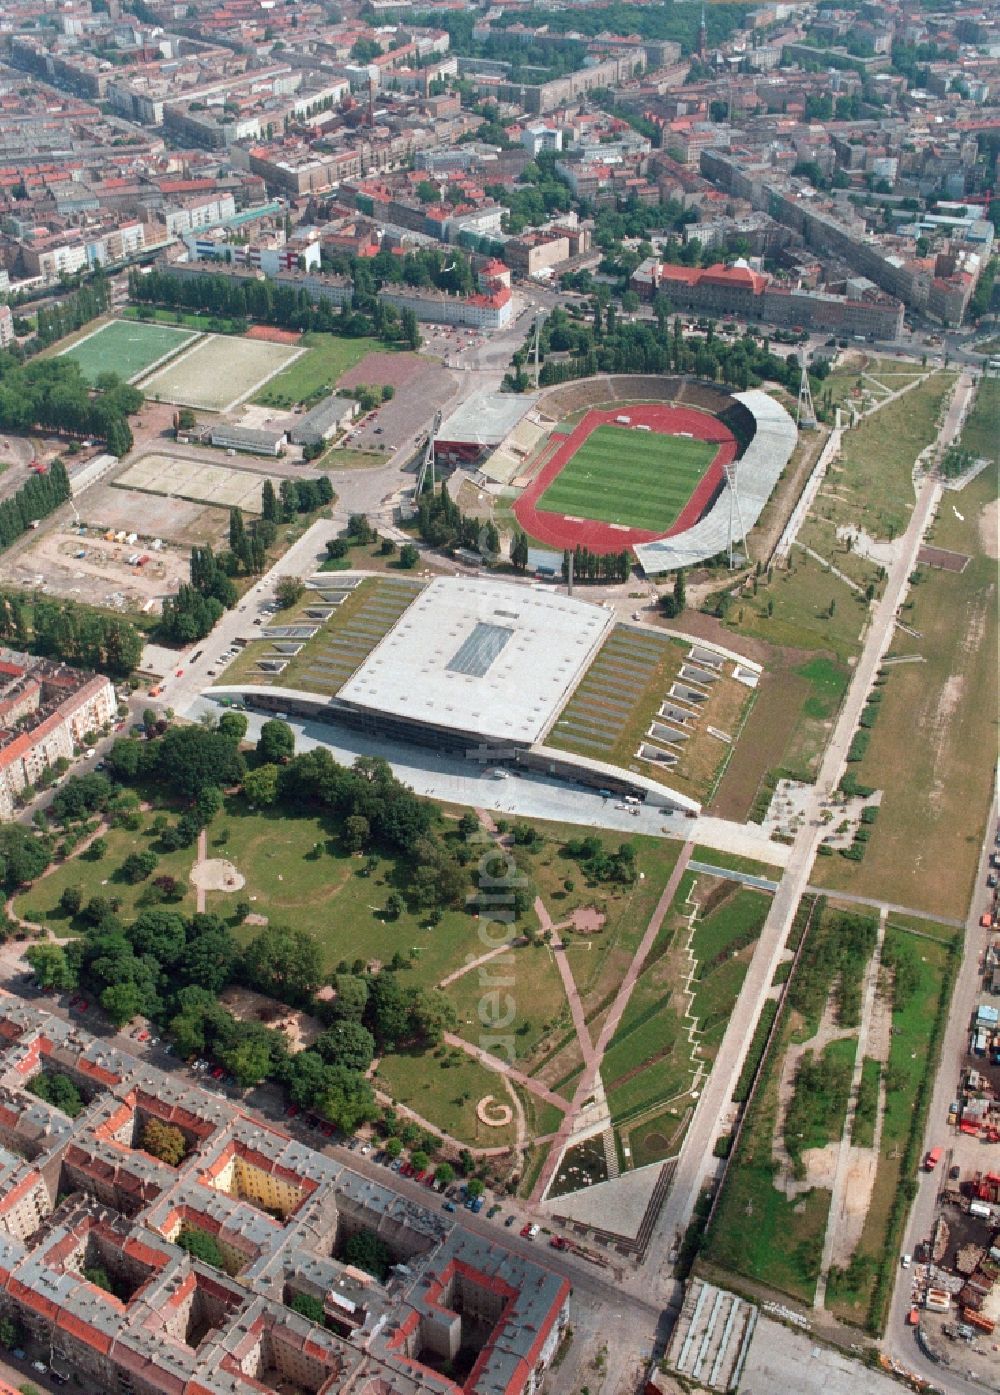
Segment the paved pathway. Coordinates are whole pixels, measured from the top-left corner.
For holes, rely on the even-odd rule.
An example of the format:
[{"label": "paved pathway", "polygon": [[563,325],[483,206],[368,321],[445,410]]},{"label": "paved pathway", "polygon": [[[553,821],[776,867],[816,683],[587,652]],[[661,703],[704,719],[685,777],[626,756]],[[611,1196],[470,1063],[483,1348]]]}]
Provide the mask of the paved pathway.
[{"label": "paved pathway", "polygon": [[[583,1058],[585,1068],[595,1070],[599,1067],[600,1059],[597,1055],[586,1023],[584,1011],[577,986],[568,962],[565,945],[561,940],[553,939],[552,949],[569,1007],[574,1028]],[[555,930],[542,898],[537,897],[533,905],[543,932]]]},{"label": "paved pathway", "polygon": [[497,958],[509,953],[514,946],[524,946],[527,942],[523,937],[518,937],[476,958],[467,960],[465,964],[440,980],[436,986],[440,989],[445,988],[468,973]]},{"label": "paved pathway", "polygon": [[564,1113],[569,1110],[570,1105],[568,1101],[522,1071],[485,1050],[452,1033],[445,1033],[443,1039],[450,1046],[461,1050],[474,1058],[487,1068],[516,1082],[529,1091]]},{"label": "paved pathway", "polygon": [[[206,861],[208,852],[207,829],[203,828],[199,833],[197,845],[197,855],[196,866]],[[196,883],[196,910],[200,915],[206,912],[206,892],[204,887]]]},{"label": "paved pathway", "polygon": [[807,892],[826,896],[836,901],[860,905],[905,915],[954,928],[964,928],[964,921],[898,904],[856,894],[843,892],[809,884],[806,888]]}]

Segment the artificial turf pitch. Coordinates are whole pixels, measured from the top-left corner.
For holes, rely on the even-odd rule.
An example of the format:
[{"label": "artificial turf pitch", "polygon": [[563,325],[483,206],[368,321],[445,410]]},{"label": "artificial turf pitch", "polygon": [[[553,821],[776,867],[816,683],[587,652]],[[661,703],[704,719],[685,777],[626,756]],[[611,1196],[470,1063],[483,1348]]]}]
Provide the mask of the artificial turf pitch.
[{"label": "artificial turf pitch", "polygon": [[102,372],[114,372],[126,382],[166,356],[195,340],[196,332],[164,325],[116,319],[109,322],[67,350],[63,356],[79,363],[84,378],[92,385]]},{"label": "artificial turf pitch", "polygon": [[672,526],[717,453],[718,443],[602,424],[592,432],[536,501],[539,510],[664,533]]}]

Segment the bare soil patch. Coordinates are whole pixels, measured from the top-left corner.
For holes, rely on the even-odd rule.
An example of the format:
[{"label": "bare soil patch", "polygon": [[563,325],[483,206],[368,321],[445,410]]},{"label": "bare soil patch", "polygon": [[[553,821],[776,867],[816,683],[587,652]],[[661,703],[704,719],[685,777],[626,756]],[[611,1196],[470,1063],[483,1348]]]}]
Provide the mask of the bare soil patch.
[{"label": "bare soil patch", "polygon": [[994,560],[1000,559],[1000,499],[994,499],[985,505],[980,514],[978,525],[983,554]]},{"label": "bare soil patch", "polygon": [[971,559],[968,555],[948,550],[925,545],[919,549],[917,557],[918,562],[930,566],[953,572],[963,572]]},{"label": "bare soil patch", "polygon": [[225,859],[208,859],[195,863],[189,878],[193,885],[200,890],[229,893],[237,891],[245,885],[245,879],[233,864]]},{"label": "bare soil patch", "polygon": [[323,1026],[318,1019],[304,1012],[293,1009],[281,1002],[243,987],[229,986],[220,996],[220,1001],[237,1020],[260,1022],[285,1034],[292,1052],[301,1051],[312,1045],[323,1030]]}]

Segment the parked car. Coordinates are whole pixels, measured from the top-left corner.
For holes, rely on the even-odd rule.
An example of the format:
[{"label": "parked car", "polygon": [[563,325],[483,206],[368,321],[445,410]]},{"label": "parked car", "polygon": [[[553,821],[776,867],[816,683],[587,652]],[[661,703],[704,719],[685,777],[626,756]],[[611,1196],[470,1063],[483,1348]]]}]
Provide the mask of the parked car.
[{"label": "parked car", "polygon": [[446,1200],[443,1205],[443,1208],[446,1212],[455,1213],[457,1208],[453,1202]]}]

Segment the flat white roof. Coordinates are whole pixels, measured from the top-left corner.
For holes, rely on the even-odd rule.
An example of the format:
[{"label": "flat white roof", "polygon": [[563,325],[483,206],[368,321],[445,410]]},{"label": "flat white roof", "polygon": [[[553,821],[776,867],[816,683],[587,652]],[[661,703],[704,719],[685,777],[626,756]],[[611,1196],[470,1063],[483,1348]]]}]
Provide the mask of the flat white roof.
[{"label": "flat white roof", "polygon": [[613,615],[602,607],[560,593],[497,581],[468,578],[436,578],[422,591],[338,694],[338,700],[367,710],[463,731],[484,739],[531,744],[539,741],[584,671],[598,645],[613,624]]}]

